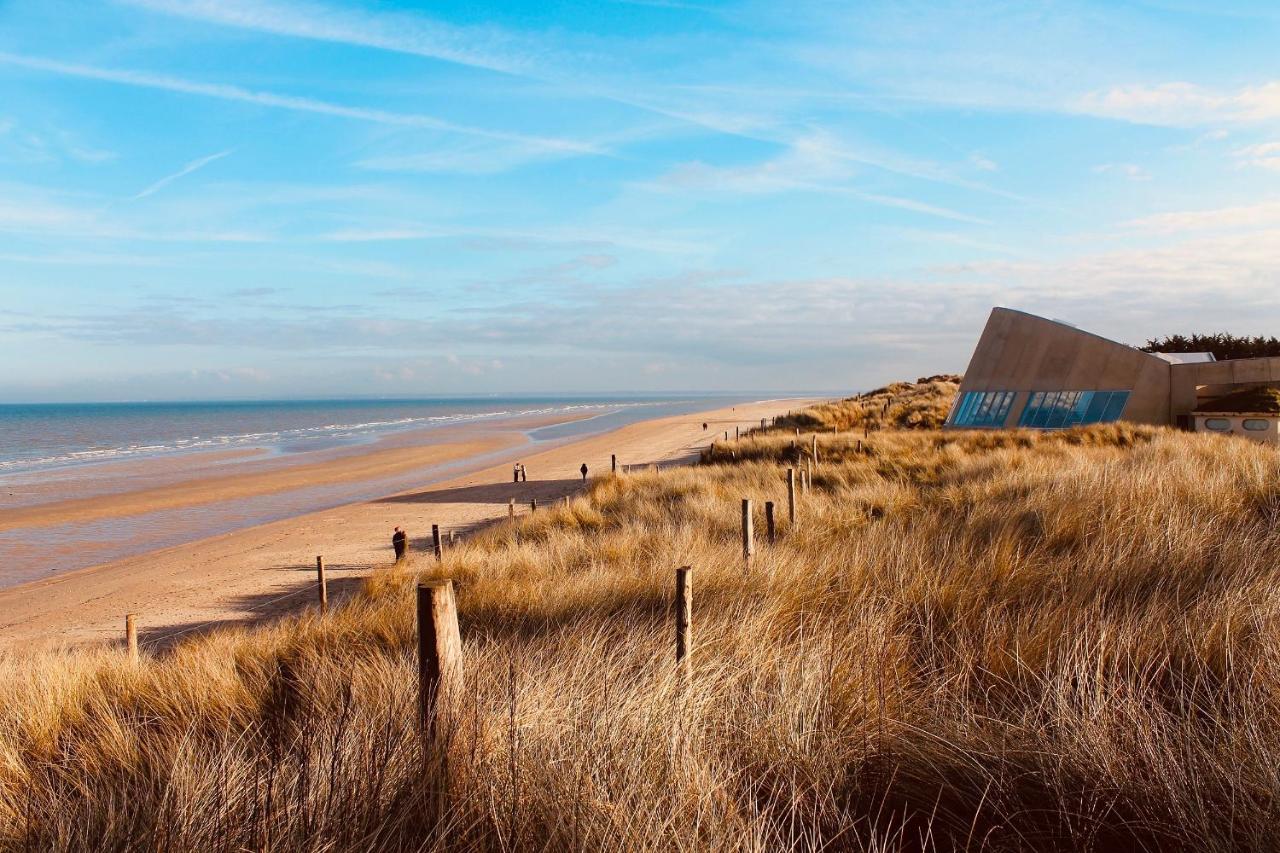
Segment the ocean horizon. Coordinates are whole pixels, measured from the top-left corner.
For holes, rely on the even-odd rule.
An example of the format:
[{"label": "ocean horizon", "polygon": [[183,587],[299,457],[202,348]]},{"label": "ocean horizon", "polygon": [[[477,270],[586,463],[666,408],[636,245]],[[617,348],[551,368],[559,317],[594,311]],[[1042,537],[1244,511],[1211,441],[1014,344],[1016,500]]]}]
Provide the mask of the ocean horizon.
[{"label": "ocean horizon", "polygon": [[259,450],[272,455],[303,453],[365,444],[406,431],[475,422],[480,423],[538,415],[573,415],[576,420],[544,431],[530,431],[534,440],[561,437],[620,425],[628,420],[679,413],[686,404],[695,407],[706,402],[755,399],[754,395],[709,393],[698,395],[537,395],[271,400],[231,400],[0,404],[0,482],[58,469],[210,451]]}]

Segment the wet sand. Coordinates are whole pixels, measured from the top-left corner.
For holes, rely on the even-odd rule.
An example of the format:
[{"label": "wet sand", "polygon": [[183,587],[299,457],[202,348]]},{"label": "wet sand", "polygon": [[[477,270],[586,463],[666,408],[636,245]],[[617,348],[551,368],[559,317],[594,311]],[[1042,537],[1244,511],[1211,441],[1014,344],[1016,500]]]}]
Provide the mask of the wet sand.
[{"label": "wet sand", "polygon": [[[586,461],[593,477],[608,475],[611,453],[623,464],[692,461],[700,449],[738,427],[748,428],[806,402],[791,400],[752,404],[634,423],[613,431],[535,451],[522,442],[493,436],[416,448],[394,448],[319,464],[336,466],[304,475],[290,473],[306,466],[215,482],[163,486],[132,499],[135,506],[160,507],[200,500],[204,489],[214,488],[231,495],[273,488],[271,477],[363,476],[381,468],[475,458],[474,468],[431,486],[266,524],[0,590],[0,651],[19,652],[24,649],[120,641],[125,613],[136,613],[143,644],[158,644],[193,630],[269,617],[314,601],[315,556],[325,555],[331,598],[341,599],[375,568],[391,564],[390,533],[397,524],[409,531],[412,550],[425,548],[432,523],[457,532],[506,515],[509,498],[525,513],[532,497],[543,504],[582,489],[578,466]],[[14,510],[32,513],[25,524],[53,513],[106,516],[118,510],[98,504],[119,502],[117,497],[75,500]],[[529,482],[511,483],[512,459],[526,463]]]}]

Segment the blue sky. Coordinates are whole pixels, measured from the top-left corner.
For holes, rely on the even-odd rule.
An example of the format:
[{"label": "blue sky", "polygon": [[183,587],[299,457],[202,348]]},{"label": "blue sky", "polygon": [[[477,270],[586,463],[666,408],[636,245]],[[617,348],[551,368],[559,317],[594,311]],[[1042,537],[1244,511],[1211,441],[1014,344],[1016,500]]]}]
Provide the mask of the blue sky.
[{"label": "blue sky", "polygon": [[254,0],[8,0],[0,15],[0,400],[128,399],[534,391],[856,389],[898,378],[961,369],[992,304],[1028,309],[1131,342],[1170,332],[1277,333],[1280,307],[1280,8],[1270,1],[726,3],[672,1],[400,4]]}]

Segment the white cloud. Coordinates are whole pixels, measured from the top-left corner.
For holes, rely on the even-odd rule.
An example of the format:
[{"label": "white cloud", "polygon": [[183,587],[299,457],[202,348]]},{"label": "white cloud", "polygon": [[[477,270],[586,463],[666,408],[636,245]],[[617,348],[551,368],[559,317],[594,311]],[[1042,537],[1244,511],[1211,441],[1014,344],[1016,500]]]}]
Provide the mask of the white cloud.
[{"label": "white cloud", "polygon": [[1123,224],[1127,227],[1158,233],[1167,234],[1196,231],[1253,229],[1280,226],[1280,201],[1220,208],[1184,211],[1175,211],[1156,214],[1128,221]]},{"label": "white cloud", "polygon": [[1270,81],[1254,86],[1245,87],[1232,91],[1219,91],[1186,82],[1124,86],[1088,94],[1079,100],[1076,108],[1085,113],[1137,123],[1170,126],[1193,126],[1216,123],[1258,123],[1280,119],[1280,81]]},{"label": "white cloud", "polygon": [[1280,141],[1256,144],[1239,148],[1233,152],[1239,165],[1256,167],[1280,172]]},{"label": "white cloud", "polygon": [[984,220],[956,211],[913,199],[862,191],[849,183],[855,176],[860,158],[851,155],[825,133],[794,139],[777,157],[741,166],[718,167],[699,162],[681,164],[645,187],[656,190],[685,193],[695,191],[712,193],[749,195],[788,192],[804,192],[844,196],[874,204],[902,209],[951,220],[982,224]]},{"label": "white cloud", "polygon": [[493,28],[463,28],[431,20],[422,16],[389,13],[371,14],[312,3],[289,3],[237,0],[124,0],[130,4],[161,13],[220,25],[285,36],[361,46],[408,54],[507,73],[528,72],[531,63],[529,46],[516,44],[510,36]]},{"label": "white cloud", "polygon": [[972,165],[982,171],[994,172],[999,170],[999,166],[996,162],[979,152],[975,152],[970,155],[969,160]]},{"label": "white cloud", "polygon": [[565,139],[532,136],[459,124],[428,115],[340,105],[316,99],[248,89],[228,84],[199,82],[171,76],[128,70],[103,68],[36,57],[0,52],[0,63],[59,75],[104,81],[130,86],[168,91],[217,99],[388,125],[434,130],[518,143],[550,151],[583,154],[605,154],[597,145]]},{"label": "white cloud", "polygon": [[201,169],[210,164],[231,154],[230,149],[199,158],[188,163],[179,170],[154,182],[132,197],[132,200],[142,199],[153,194],[174,181]]},{"label": "white cloud", "polygon": [[1153,177],[1146,169],[1136,164],[1128,163],[1108,163],[1095,166],[1092,170],[1098,174],[1111,174],[1118,175],[1132,181],[1149,181]]}]

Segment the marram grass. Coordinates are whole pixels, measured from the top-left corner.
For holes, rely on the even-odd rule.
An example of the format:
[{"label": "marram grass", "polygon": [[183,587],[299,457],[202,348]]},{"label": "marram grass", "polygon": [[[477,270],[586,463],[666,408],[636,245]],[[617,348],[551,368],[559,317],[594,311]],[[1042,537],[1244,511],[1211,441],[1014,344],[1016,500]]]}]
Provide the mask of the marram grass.
[{"label": "marram grass", "polygon": [[[323,619],[311,611],[264,627],[213,632],[131,667],[116,650],[15,658],[0,662],[0,838],[7,848],[85,850],[1239,850],[1274,849],[1280,810],[1280,459],[1272,449],[1234,439],[1112,425],[1052,435],[883,431],[820,436],[820,463],[795,530],[786,525],[784,471],[793,431],[770,431],[737,442],[737,460],[598,481],[582,499],[476,535],[438,567],[430,559],[379,574]],[[456,579],[467,687],[451,701],[443,746],[426,748],[415,728],[412,586],[419,573]],[[693,681],[682,685],[674,668],[673,569],[693,565]],[[738,537],[740,499],[777,503],[781,538],[744,567]]]}]

